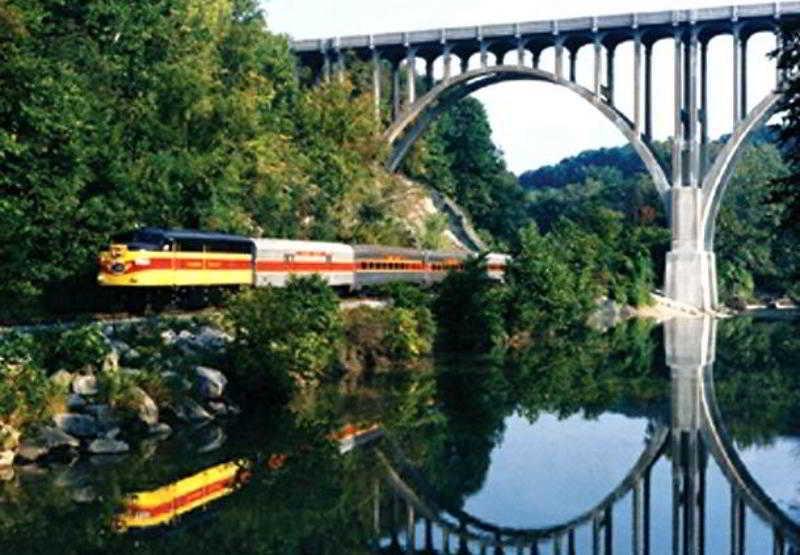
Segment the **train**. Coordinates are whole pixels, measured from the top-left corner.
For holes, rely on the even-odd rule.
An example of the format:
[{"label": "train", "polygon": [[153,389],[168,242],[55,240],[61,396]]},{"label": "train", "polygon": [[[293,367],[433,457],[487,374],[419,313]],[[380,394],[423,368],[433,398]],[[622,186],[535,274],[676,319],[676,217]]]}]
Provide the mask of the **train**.
[{"label": "train", "polygon": [[[350,245],[343,243],[279,239],[252,238],[229,234],[188,230],[142,228],[114,236],[108,249],[99,255],[99,286],[135,289],[199,289],[285,286],[290,277],[318,275],[333,287],[354,291],[388,283],[405,282],[429,285],[442,281],[449,271],[460,271],[472,254],[454,251],[425,250],[373,245]],[[502,280],[510,257],[500,253],[487,253],[486,258],[487,272],[491,278]]]}]

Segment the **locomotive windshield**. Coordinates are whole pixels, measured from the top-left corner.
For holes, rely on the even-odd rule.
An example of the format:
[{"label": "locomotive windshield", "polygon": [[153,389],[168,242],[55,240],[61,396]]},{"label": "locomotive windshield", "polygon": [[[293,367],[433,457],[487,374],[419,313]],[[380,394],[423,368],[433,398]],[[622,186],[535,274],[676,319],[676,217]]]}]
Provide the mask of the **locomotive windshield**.
[{"label": "locomotive windshield", "polygon": [[135,231],[117,234],[112,237],[112,243],[117,244],[125,244],[131,249],[144,249],[161,250],[164,246],[169,244],[169,239],[162,234],[144,230]]}]

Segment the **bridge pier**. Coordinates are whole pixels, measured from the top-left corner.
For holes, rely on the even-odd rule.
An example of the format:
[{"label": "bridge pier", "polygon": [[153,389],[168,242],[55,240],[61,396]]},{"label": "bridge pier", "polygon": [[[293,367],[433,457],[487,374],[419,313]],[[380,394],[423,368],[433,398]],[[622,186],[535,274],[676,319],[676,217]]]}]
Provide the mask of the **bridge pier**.
[{"label": "bridge pier", "polygon": [[671,202],[671,216],[672,246],[666,260],[665,290],[668,297],[678,302],[706,311],[714,309],[718,305],[716,262],[715,254],[712,250],[708,250],[703,223],[704,191],[696,187],[673,187],[670,192]]}]

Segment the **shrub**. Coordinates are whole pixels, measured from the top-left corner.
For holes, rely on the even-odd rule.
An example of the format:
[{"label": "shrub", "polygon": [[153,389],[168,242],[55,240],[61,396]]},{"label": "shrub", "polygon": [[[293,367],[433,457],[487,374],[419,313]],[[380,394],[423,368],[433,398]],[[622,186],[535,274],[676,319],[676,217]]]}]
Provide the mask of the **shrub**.
[{"label": "shrub", "polygon": [[469,352],[487,352],[504,344],[507,336],[505,325],[505,318],[507,311],[507,288],[488,277],[484,258],[467,261],[463,271],[450,273],[439,286],[438,295],[434,303],[434,312],[439,331],[437,337],[438,348],[450,351]]},{"label": "shrub", "polygon": [[74,370],[89,366],[99,367],[102,363],[103,359],[111,350],[109,343],[102,333],[99,325],[93,324],[64,331],[58,339],[51,355],[55,358],[53,362],[58,366]]},{"label": "shrub", "polygon": [[249,290],[236,297],[226,310],[226,315],[234,334],[234,340],[229,349],[231,374],[250,394],[286,397],[296,385],[304,386],[315,384],[327,376],[336,365],[343,334],[338,298],[330,287],[318,276],[306,278],[292,278],[284,289],[266,288]]}]

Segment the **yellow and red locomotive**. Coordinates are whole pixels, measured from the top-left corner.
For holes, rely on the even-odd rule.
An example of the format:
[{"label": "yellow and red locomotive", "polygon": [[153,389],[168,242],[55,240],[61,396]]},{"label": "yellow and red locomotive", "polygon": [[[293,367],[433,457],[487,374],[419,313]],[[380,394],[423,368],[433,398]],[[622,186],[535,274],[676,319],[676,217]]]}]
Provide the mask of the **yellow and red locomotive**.
[{"label": "yellow and red locomotive", "polygon": [[[101,286],[133,288],[214,288],[252,286],[284,286],[289,277],[318,274],[332,286],[344,287],[353,290],[368,286],[401,281],[424,284],[430,284],[443,280],[447,272],[460,270],[470,255],[466,253],[412,249],[369,245],[349,245],[342,243],[272,239],[258,239],[219,233],[151,228],[145,228],[115,236],[109,249],[100,254],[98,282]],[[488,272],[493,278],[502,279],[509,256],[491,253],[487,257]]]}]

